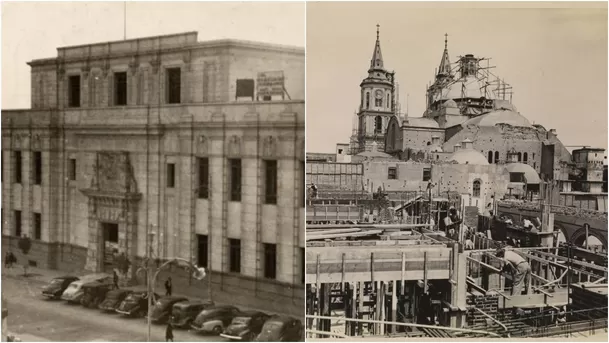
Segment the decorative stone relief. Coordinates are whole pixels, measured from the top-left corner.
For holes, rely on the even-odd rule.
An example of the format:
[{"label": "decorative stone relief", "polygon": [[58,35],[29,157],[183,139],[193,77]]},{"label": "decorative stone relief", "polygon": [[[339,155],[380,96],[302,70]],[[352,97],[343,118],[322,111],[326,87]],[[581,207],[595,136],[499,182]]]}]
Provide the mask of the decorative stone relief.
[{"label": "decorative stone relief", "polygon": [[137,72],[139,65],[139,59],[137,55],[133,55],[129,63],[129,69],[131,73],[132,76],[135,76]]},{"label": "decorative stone relief", "polygon": [[263,156],[271,158],[273,158],[277,156],[277,147],[276,140],[277,139],[272,136],[268,136],[264,138],[263,143]]},{"label": "decorative stone relief", "polygon": [[230,156],[241,156],[241,138],[237,136],[234,135],[229,138],[227,153]]},{"label": "decorative stone relief", "polygon": [[203,135],[202,135],[198,137],[197,144],[197,152],[200,154],[208,154],[209,145],[209,141],[207,137]]}]

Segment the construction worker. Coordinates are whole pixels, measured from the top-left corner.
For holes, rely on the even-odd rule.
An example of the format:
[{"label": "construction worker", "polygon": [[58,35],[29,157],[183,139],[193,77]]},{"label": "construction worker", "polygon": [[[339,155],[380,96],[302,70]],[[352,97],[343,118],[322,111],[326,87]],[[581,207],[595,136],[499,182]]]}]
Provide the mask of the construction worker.
[{"label": "construction worker", "polygon": [[505,264],[502,269],[502,273],[508,271],[512,274],[512,283],[513,283],[511,295],[521,295],[523,286],[524,284],[525,294],[529,294],[529,284],[531,276],[531,268],[529,264],[522,256],[511,250],[506,250],[504,247],[497,249],[496,256],[502,260]]}]

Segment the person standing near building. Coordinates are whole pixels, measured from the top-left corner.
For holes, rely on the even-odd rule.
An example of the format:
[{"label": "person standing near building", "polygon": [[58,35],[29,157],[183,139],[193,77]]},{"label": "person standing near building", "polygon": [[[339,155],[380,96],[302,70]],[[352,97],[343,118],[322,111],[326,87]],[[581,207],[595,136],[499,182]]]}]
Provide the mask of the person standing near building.
[{"label": "person standing near building", "polygon": [[167,296],[171,296],[172,294],[172,282],[171,277],[168,277],[165,283],[166,295]]}]

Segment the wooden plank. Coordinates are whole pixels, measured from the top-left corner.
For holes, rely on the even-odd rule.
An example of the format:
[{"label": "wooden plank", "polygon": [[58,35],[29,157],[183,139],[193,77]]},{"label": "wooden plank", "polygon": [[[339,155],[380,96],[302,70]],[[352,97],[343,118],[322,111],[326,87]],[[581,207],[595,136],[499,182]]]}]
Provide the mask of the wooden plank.
[{"label": "wooden plank", "polygon": [[[336,273],[327,273],[321,272],[318,279],[315,273],[309,277],[307,274],[307,282],[316,283],[319,279],[321,283],[338,283],[341,279],[341,275]],[[390,281],[395,279],[401,277],[401,272],[398,270],[394,271],[375,271],[374,274],[375,281]],[[344,281],[347,282],[357,282],[361,281],[366,282],[370,282],[370,271],[362,272],[346,273]],[[428,280],[448,279],[448,268],[444,269],[430,270],[427,276]],[[407,270],[404,275],[404,279],[407,281],[414,281],[423,279],[423,270]]]}]

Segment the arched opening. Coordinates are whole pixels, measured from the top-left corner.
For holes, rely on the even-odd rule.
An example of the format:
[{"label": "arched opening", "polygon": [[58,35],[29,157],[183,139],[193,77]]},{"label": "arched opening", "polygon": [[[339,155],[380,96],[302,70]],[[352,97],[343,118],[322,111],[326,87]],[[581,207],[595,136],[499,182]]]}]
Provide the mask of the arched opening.
[{"label": "arched opening", "polygon": [[431,143],[429,140],[427,143],[427,146],[430,146],[431,144]]},{"label": "arched opening", "polygon": [[387,94],[387,106],[388,108],[391,107],[390,96],[390,94]]},{"label": "arched opening", "polygon": [[477,179],[473,181],[472,197],[480,197],[481,189],[481,180]]},{"label": "arched opening", "polygon": [[366,92],[365,99],[366,97],[366,108],[369,109],[370,107],[370,92]]},{"label": "arched opening", "polygon": [[488,162],[489,164],[493,163],[493,153],[494,152],[490,151],[488,153]]},{"label": "arched opening", "polygon": [[528,154],[529,153],[525,152],[523,154],[523,161],[524,163],[528,163]]},{"label": "arched opening", "polygon": [[382,118],[381,116],[377,116],[375,119],[375,133],[379,134],[382,133],[382,128],[383,124],[382,122]]},{"label": "arched opening", "polygon": [[522,156],[521,152],[518,152],[517,154],[517,158],[518,162],[521,162],[522,160]]},{"label": "arched opening", "polygon": [[497,151],[495,151],[494,156],[495,154],[495,158],[494,163],[498,163],[499,159],[499,152]]},{"label": "arched opening", "polygon": [[381,98],[376,98],[375,101],[375,106],[378,107],[382,107],[383,105],[383,99]]}]

